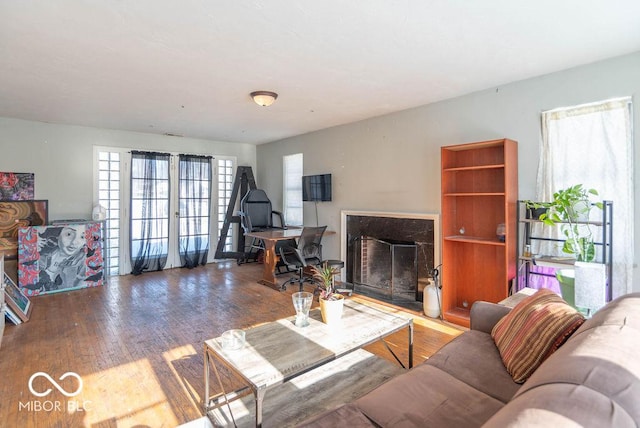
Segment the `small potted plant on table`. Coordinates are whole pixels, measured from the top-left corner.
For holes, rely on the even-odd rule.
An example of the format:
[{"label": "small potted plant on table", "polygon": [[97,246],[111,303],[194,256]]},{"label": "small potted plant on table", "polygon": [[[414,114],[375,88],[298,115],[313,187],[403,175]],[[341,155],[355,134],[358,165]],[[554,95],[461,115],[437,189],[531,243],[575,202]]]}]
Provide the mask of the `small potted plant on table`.
[{"label": "small potted plant on table", "polygon": [[313,277],[318,283],[320,308],[323,321],[327,324],[331,324],[341,320],[343,309],[344,296],[336,292],[334,282],[334,275],[339,274],[339,269],[329,266],[326,262],[318,266],[312,266]]}]

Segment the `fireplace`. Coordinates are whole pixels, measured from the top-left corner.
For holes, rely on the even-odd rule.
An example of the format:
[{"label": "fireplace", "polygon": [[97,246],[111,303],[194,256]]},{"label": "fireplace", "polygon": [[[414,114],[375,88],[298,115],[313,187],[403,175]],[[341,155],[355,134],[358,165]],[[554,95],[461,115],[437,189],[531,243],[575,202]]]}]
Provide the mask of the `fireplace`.
[{"label": "fireplace", "polygon": [[353,286],[355,292],[408,307],[421,307],[423,285],[428,283],[434,268],[440,265],[439,230],[439,216],[430,214],[415,214],[351,211],[342,211],[342,258],[345,262],[345,268],[343,272],[343,280]]},{"label": "fireplace", "polygon": [[362,236],[355,239],[353,247],[354,256],[353,261],[354,266],[352,274],[352,281],[355,292],[374,295],[379,294],[390,300],[399,299],[418,300],[417,251],[417,244],[409,242],[393,242],[382,240],[368,236]]}]

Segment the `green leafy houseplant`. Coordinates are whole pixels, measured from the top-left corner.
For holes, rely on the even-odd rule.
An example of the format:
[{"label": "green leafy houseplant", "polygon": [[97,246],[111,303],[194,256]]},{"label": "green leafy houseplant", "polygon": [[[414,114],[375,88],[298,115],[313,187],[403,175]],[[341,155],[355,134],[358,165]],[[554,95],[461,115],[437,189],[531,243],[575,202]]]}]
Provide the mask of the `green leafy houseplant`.
[{"label": "green leafy houseplant", "polygon": [[334,286],[333,279],[334,275],[339,273],[339,269],[329,266],[326,262],[318,266],[312,266],[311,269],[313,274],[313,278],[319,283],[320,298],[326,300],[337,300],[343,296],[336,293]]},{"label": "green leafy houseplant", "polygon": [[561,225],[561,229],[566,238],[562,251],[575,256],[577,261],[590,262],[595,259],[595,248],[593,234],[588,221],[590,212],[594,208],[603,209],[602,202],[591,203],[590,195],[598,196],[598,192],[594,189],[585,189],[581,183],[553,193],[553,201],[539,203],[526,201],[527,207],[544,208],[548,210],[539,216],[539,220],[550,226]]}]

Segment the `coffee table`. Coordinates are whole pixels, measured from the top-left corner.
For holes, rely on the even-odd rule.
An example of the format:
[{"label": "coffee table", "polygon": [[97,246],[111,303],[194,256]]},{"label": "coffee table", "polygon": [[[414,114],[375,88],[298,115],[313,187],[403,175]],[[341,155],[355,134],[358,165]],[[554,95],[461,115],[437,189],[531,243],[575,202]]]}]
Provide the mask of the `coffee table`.
[{"label": "coffee table", "polygon": [[[210,339],[204,342],[204,362],[205,392],[203,405],[206,416],[212,410],[217,409],[249,394],[253,394],[255,403],[255,425],[261,427],[263,420],[263,402],[267,391],[360,349],[365,346],[383,339],[387,336],[406,328],[408,332],[408,368],[413,366],[413,319],[360,303],[350,299],[345,299],[343,316],[340,323],[333,325],[324,324],[320,319],[319,309],[310,312],[310,325],[300,329],[293,324],[295,316],[246,329],[246,345],[238,350],[222,349],[220,338]],[[225,392],[215,362],[223,364],[245,382],[246,387],[236,391]],[[210,397],[210,374],[212,367],[222,393],[214,397]]]}]

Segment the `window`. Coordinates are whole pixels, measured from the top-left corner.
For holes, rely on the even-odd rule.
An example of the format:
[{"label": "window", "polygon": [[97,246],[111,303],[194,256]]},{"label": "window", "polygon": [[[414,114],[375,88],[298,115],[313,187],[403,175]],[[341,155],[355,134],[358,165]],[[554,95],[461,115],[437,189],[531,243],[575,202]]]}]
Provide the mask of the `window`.
[{"label": "window", "polygon": [[283,157],[283,167],[284,187],[283,191],[284,199],[284,213],[285,223],[288,225],[301,226],[303,222],[302,187],[303,159],[303,153],[288,155]]},{"label": "window", "polygon": [[120,253],[119,249],[120,231],[120,200],[121,184],[120,180],[121,162],[121,154],[117,152],[102,151],[98,151],[98,203],[106,209],[105,252],[105,274],[110,275],[119,275],[119,261]]},{"label": "window", "polygon": [[633,148],[631,124],[631,97],[542,112],[542,136],[541,159],[538,170],[537,189],[537,198],[542,201],[551,200],[553,192],[577,184],[582,184],[587,188],[595,188],[599,193],[599,199],[613,201],[613,255],[612,292],[614,298],[632,291],[633,239]]},{"label": "window", "polygon": [[[222,230],[226,214],[230,201],[233,188],[233,159],[217,159],[218,175],[217,217],[218,227],[218,234]],[[224,245],[224,252],[233,252],[233,229],[230,227],[227,234]]]},{"label": "window", "polygon": [[[157,250],[166,256],[151,256],[157,258],[166,259],[165,269],[186,265],[181,257],[179,244],[185,242],[185,226],[196,226],[190,230],[200,229],[197,233],[187,233],[190,237],[186,247],[190,252],[196,242],[201,251],[200,264],[205,260],[205,248],[218,239],[219,230],[222,226],[233,188],[235,157],[214,158],[215,169],[206,170],[201,164],[190,183],[180,177],[178,153],[167,153],[168,158],[154,162],[131,156],[136,150],[114,147],[94,146],[94,203],[98,203],[106,209],[105,255],[105,275],[130,274],[134,268],[131,264],[131,245],[135,252],[134,259],[142,248]],[[211,191],[211,200],[207,208],[205,201],[198,205],[201,215],[184,212],[185,201],[194,199],[184,194],[197,188],[206,190],[207,186]],[[163,171],[156,171],[157,177],[148,181],[149,187],[141,184],[152,165]],[[230,229],[226,241],[227,251],[231,251],[236,233]],[[219,217],[207,219],[204,213],[209,211],[209,207],[216,209]],[[144,192],[155,188],[156,194],[145,197]],[[154,208],[158,208],[156,214],[148,211]],[[133,235],[129,230],[133,224]],[[143,235],[151,239],[143,239]],[[135,178],[131,180],[132,173]]]}]

